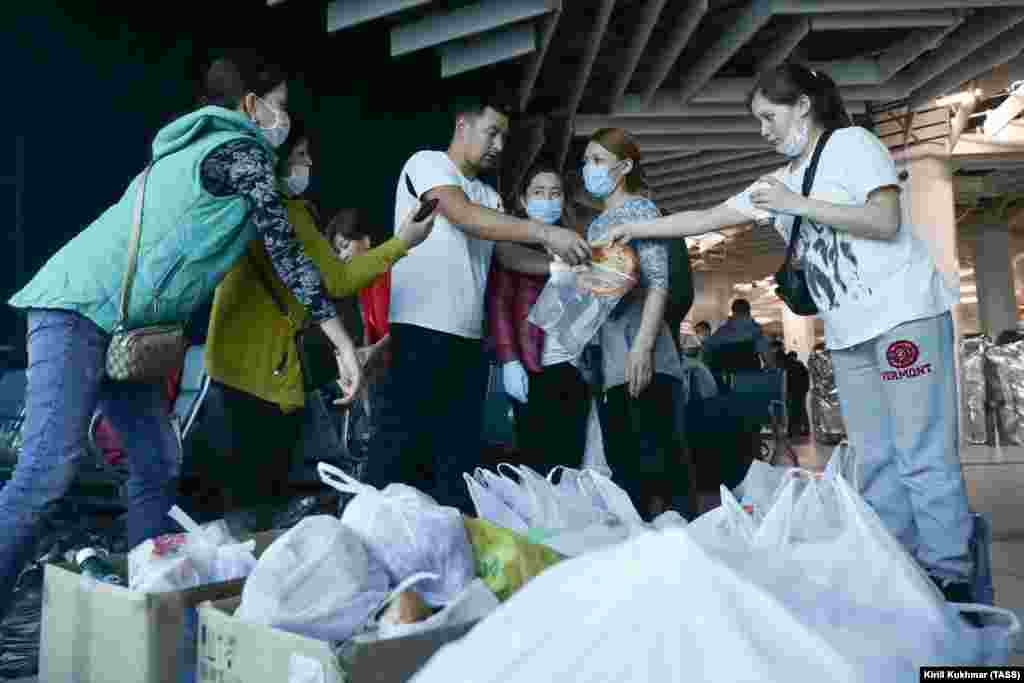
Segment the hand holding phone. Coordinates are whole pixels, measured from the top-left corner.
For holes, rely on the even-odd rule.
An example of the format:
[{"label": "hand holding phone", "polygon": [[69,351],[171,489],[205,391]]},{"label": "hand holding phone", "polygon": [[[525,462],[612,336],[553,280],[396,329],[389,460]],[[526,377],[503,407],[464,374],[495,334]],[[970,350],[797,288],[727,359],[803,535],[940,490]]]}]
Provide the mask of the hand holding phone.
[{"label": "hand holding phone", "polygon": [[[435,209],[439,203],[439,199],[435,198],[424,202],[421,208],[412,219],[418,222],[425,220]],[[407,173],[404,176],[407,189],[412,196],[418,200],[421,199],[410,179]]]}]

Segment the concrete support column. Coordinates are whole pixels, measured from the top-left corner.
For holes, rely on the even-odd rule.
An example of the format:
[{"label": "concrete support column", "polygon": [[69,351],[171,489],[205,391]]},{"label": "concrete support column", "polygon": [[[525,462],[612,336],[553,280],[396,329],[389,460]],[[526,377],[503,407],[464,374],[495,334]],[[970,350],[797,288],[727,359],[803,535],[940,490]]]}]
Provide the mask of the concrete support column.
[{"label": "concrete support column", "polygon": [[981,331],[995,339],[1002,331],[1015,328],[1017,321],[1017,308],[1014,288],[1012,256],[1009,230],[1005,224],[988,224],[978,226],[975,245],[975,274],[977,285],[978,313]]},{"label": "concrete support column", "polygon": [[782,322],[785,351],[796,351],[800,361],[806,364],[815,344],[815,318],[811,316],[799,316],[791,312],[788,307],[782,304]]}]

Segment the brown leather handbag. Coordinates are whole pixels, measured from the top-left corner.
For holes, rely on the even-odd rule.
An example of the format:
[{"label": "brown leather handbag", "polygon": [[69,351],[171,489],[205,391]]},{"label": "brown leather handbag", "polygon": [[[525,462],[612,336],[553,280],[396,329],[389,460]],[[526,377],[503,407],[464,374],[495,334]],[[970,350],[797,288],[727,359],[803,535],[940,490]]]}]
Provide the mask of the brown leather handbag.
[{"label": "brown leather handbag", "polygon": [[138,266],[138,253],[140,245],[144,197],[148,176],[152,166],[151,162],[140,175],[133,213],[133,232],[129,249],[128,265],[122,285],[118,324],[111,338],[106,355],[106,374],[113,380],[131,382],[155,382],[162,381],[181,365],[187,345],[183,324],[149,326],[128,330],[126,326],[131,291]]}]

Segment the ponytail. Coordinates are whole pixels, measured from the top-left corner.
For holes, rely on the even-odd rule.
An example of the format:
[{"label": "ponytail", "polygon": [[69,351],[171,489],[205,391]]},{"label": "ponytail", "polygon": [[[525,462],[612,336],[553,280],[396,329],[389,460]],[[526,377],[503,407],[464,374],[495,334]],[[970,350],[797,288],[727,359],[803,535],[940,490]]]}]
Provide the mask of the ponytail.
[{"label": "ponytail", "polygon": [[794,63],[785,63],[761,74],[747,98],[747,106],[750,107],[755,96],[759,94],[774,104],[792,106],[798,102],[801,96],[807,96],[811,103],[811,117],[828,131],[853,126],[853,122],[846,109],[837,85],[832,78],[823,72],[812,70]]}]

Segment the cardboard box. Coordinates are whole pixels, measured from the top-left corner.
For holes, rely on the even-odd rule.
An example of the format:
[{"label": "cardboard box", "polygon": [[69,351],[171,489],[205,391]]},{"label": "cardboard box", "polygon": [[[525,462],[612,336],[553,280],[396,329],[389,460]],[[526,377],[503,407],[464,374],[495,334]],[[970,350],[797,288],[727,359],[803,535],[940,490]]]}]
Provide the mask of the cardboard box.
[{"label": "cardboard box", "polygon": [[[195,607],[204,601],[217,600],[240,595],[244,580],[219,583],[177,592],[153,594],[140,593],[118,586],[100,583],[80,575],[73,566],[53,564],[45,568],[40,650],[40,681],[79,681],[93,683],[175,683],[186,678],[194,666],[194,651],[184,636],[191,619],[194,631]],[[254,536],[258,557],[281,532],[265,532]],[[124,564],[124,558],[111,558],[117,563]]]},{"label": "cardboard box", "polygon": [[463,637],[477,622],[471,622],[399,638],[346,645],[338,655],[329,643],[276,629],[268,626],[245,622],[232,616],[240,601],[238,597],[200,605],[197,683],[405,683],[444,645]]}]

